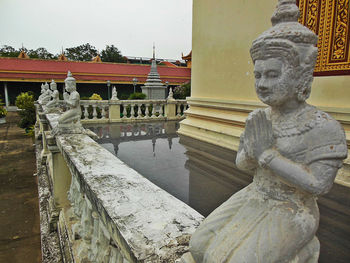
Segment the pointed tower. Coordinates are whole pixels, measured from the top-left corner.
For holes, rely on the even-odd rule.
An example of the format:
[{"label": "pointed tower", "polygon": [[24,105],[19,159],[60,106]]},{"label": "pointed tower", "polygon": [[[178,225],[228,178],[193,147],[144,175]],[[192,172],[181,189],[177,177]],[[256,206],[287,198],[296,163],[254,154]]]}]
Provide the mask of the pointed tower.
[{"label": "pointed tower", "polygon": [[60,55],[58,56],[58,60],[61,61],[68,61],[68,60],[64,53],[63,47],[62,46],[62,51]]},{"label": "pointed tower", "polygon": [[157,70],[157,65],[155,55],[155,47],[153,44],[153,57],[151,65],[151,69],[147,79],[145,85],[141,87],[142,89],[142,93],[146,94],[146,99],[151,99],[149,100],[156,99],[165,99],[167,96],[167,88],[162,82],[160,78],[159,74]]}]

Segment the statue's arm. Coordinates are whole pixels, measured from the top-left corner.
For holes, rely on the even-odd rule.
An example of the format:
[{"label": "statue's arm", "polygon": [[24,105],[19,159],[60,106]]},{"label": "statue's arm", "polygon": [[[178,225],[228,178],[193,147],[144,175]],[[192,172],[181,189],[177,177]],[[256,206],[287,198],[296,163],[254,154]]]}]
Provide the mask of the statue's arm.
[{"label": "statue's arm", "polygon": [[315,195],[319,195],[327,193],[332,186],[338,170],[342,164],[342,160],[338,159],[322,160],[315,161],[307,165],[297,163],[279,154],[277,150],[269,149],[262,154],[259,159],[259,163],[260,165],[273,171],[273,172],[287,183]]},{"label": "statue's arm", "polygon": [[66,104],[70,107],[72,108],[76,108],[79,105],[80,97],[78,93],[73,93],[72,96],[71,96],[66,100]]}]

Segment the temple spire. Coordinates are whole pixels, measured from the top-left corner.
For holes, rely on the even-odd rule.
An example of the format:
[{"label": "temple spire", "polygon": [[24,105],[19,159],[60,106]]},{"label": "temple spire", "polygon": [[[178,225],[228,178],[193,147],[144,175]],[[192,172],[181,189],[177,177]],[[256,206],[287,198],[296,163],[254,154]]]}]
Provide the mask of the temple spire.
[{"label": "temple spire", "polygon": [[155,43],[153,41],[153,60],[155,60]]}]

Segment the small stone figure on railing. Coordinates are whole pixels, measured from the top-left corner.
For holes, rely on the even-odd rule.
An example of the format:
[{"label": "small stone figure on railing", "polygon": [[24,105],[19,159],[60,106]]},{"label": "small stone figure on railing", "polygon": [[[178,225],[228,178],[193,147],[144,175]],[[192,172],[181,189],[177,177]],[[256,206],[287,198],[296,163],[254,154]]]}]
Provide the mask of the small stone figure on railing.
[{"label": "small stone figure on railing", "polygon": [[60,116],[58,122],[57,131],[55,128],[53,134],[72,133],[81,133],[83,130],[82,126],[80,122],[81,115],[80,100],[80,96],[76,89],[76,80],[72,75],[70,71],[68,71],[67,77],[65,80],[65,88],[66,92],[63,93],[63,99],[64,97],[63,105],[70,108]]},{"label": "small stone figure on railing", "polygon": [[41,94],[38,99],[38,101],[41,105],[45,105],[50,101],[51,97],[51,91],[49,87],[49,84],[47,83],[41,85]]},{"label": "small stone figure on railing", "polygon": [[174,100],[172,88],[169,89],[169,94],[167,98],[167,100]]},{"label": "small stone figure on railing", "polygon": [[111,100],[119,100],[117,96],[117,93],[116,88],[117,87],[113,86],[112,91],[112,95]]},{"label": "small stone figure on railing", "polygon": [[208,216],[194,233],[190,242],[190,253],[183,255],[183,262],[211,263],[222,262],[245,262],[250,263],[297,262],[318,263],[320,244],[315,234],[319,223],[319,212],[316,200],[318,195],[326,194],[331,188],[337,173],[347,155],[347,147],[344,131],[338,122],[327,114],[305,102],[310,94],[317,54],[317,36],[310,30],[298,23],[299,10],[294,0],[280,0],[272,19],[273,27],[265,32],[254,41],[251,49],[256,83],[255,87],[259,99],[270,107],[254,111],[247,118],[245,130],[241,137],[236,163],[239,169],[254,171],[254,182],[235,194]]},{"label": "small stone figure on railing", "polygon": [[44,107],[45,111],[44,112],[45,114],[48,113],[58,112],[59,110],[59,93],[57,89],[57,84],[56,84],[53,79],[51,83],[50,82],[50,87],[52,92],[51,95],[51,101],[48,102]]}]

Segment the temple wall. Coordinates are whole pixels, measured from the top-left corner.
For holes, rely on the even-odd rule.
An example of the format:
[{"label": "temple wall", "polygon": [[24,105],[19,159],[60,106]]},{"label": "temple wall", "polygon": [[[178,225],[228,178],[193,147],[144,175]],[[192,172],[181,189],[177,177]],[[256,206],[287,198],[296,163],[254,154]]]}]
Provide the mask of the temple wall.
[{"label": "temple wall", "polygon": [[[254,84],[253,66],[249,51],[252,41],[271,26],[270,19],[278,0],[255,1],[251,0],[247,1],[243,0],[232,1],[228,0],[217,1],[205,0],[193,0],[192,78],[191,97],[187,98],[190,106],[185,119],[181,124],[179,133],[197,139],[230,149],[237,150],[239,142],[239,137],[245,125],[245,119],[250,111],[258,107],[266,107],[258,99],[255,93]],[[341,122],[347,134],[348,145],[350,145],[350,76],[315,77],[309,103],[315,105],[328,112],[335,118]],[[342,174],[348,179],[341,179],[342,183],[350,186],[350,168]],[[350,164],[349,158],[346,162]]]}]

